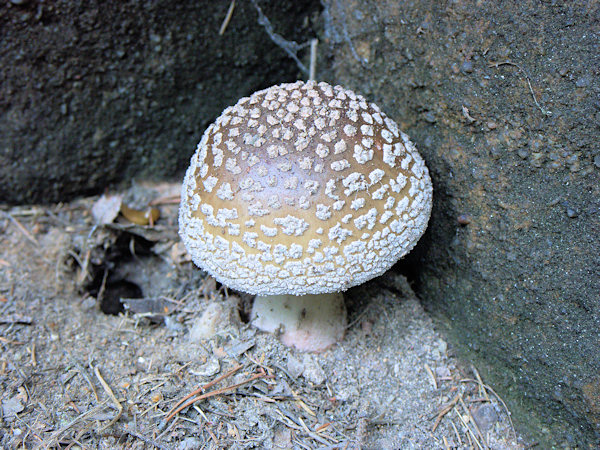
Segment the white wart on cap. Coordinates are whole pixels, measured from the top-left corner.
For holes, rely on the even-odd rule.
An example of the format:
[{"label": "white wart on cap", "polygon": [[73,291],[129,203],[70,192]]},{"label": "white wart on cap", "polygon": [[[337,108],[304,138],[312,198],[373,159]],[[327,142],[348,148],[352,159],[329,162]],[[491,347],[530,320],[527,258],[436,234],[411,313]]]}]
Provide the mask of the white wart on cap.
[{"label": "white wart on cap", "polygon": [[426,228],[432,205],[432,185],[426,166],[408,137],[375,105],[349,90],[324,83],[298,81],[259,91],[228,108],[204,133],[184,180],[179,220],[181,236],[194,262],[228,287],[258,295],[292,294],[297,295],[329,293],[343,291],[381,274],[412,249]]}]

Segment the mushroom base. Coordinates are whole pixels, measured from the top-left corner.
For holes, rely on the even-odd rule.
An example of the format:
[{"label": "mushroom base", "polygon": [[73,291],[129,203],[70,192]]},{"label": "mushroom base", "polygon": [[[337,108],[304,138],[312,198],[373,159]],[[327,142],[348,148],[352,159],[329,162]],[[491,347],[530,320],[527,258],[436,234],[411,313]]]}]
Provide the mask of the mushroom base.
[{"label": "mushroom base", "polygon": [[342,339],[346,328],[346,310],[343,295],[339,293],[297,296],[291,295],[256,296],[251,313],[251,323],[262,331],[273,333],[278,333],[282,342],[289,347],[295,347],[301,351],[320,352],[325,350]]}]

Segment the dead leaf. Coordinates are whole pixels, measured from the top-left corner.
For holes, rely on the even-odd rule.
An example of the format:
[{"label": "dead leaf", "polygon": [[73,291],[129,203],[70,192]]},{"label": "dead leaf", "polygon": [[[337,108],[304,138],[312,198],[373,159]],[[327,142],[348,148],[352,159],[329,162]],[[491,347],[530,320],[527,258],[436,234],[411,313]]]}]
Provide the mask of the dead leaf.
[{"label": "dead leaf", "polygon": [[116,218],[120,212],[122,201],[122,195],[102,195],[94,204],[92,207],[91,212],[96,224],[101,225],[111,224]]},{"label": "dead leaf", "polygon": [[178,241],[171,247],[170,256],[173,262],[177,264],[181,264],[187,262],[191,262],[191,257],[187,251],[183,243]]},{"label": "dead leaf", "polygon": [[21,399],[17,396],[2,401],[2,410],[4,418],[8,419],[14,417],[19,413],[23,411],[25,407],[24,406]]}]

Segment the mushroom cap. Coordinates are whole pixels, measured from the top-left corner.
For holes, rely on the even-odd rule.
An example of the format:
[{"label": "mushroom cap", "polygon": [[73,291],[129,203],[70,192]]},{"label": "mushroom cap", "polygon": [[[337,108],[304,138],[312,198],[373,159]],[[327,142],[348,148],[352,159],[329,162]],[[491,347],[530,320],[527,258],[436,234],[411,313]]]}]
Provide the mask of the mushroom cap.
[{"label": "mushroom cap", "polygon": [[348,89],[323,83],[297,81],[261,90],[227,108],[205,132],[192,159],[183,183],[179,219],[180,235],[194,262],[226,286],[253,294],[266,295],[284,294],[303,295],[342,291],[380,275],[411,250],[426,229],[432,205],[432,183],[423,160],[405,133],[376,106]]}]

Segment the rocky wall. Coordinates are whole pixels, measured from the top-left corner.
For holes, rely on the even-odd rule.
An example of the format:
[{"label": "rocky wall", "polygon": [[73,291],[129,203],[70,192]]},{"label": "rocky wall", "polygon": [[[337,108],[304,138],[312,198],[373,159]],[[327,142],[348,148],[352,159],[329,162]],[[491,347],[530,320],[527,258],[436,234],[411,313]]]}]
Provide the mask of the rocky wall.
[{"label": "rocky wall", "polygon": [[600,141],[600,15],[598,2],[527,1],[523,2],[437,1],[326,1],[325,36],[332,53],[332,79],[375,100],[412,138],[428,162],[434,182],[434,210],[429,230],[408,265],[428,309],[442,323],[462,353],[486,365],[488,374],[516,412],[516,420],[543,445],[596,446],[600,436]]}]

